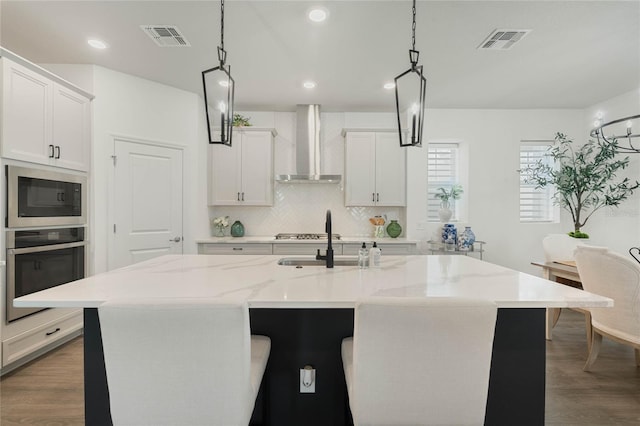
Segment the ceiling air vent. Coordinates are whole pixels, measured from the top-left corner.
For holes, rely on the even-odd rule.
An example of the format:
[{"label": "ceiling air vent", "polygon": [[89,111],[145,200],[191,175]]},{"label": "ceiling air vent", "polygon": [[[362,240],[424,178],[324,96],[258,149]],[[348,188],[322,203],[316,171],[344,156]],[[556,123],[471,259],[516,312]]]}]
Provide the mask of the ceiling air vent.
[{"label": "ceiling air vent", "polygon": [[190,47],[191,45],[176,26],[164,25],[141,25],[142,30],[160,47]]},{"label": "ceiling air vent", "polygon": [[481,44],[477,49],[505,50],[509,49],[517,42],[526,36],[532,30],[511,30],[499,29],[493,31]]}]

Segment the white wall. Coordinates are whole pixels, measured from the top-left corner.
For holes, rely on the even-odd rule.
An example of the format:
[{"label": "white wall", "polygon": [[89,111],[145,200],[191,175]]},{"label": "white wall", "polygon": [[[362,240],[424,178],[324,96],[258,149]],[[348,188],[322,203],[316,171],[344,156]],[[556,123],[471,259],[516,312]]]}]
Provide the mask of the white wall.
[{"label": "white wall", "polygon": [[[529,262],[544,258],[540,241],[545,234],[571,231],[566,224],[521,224],[519,219],[519,142],[524,139],[553,139],[556,132],[580,136],[583,132],[583,110],[445,110],[427,110],[426,140],[431,141],[456,140],[462,143],[468,157],[468,174],[465,187],[466,217],[458,226],[470,225],[479,239],[487,242],[485,260],[531,273],[540,273]],[[408,149],[407,209],[358,208],[352,209],[344,207],[341,186],[331,185],[290,185],[276,184],[274,207],[213,207],[209,209],[210,217],[229,215],[232,220],[240,219],[245,225],[248,235],[272,235],[279,232],[322,232],[324,208],[332,208],[336,232],[350,236],[369,235],[372,230],[367,218],[375,214],[386,214],[398,217],[409,239],[427,240],[438,224],[426,222],[427,149],[412,147]],[[343,173],[344,142],[340,134],[341,128],[394,128],[395,116],[391,113],[322,113],[324,173]],[[260,127],[275,127],[279,133],[275,143],[275,174],[293,173],[294,161],[295,118],[293,113],[254,112],[246,111],[240,114],[250,117],[253,125]]]},{"label": "white wall", "polygon": [[177,146],[183,148],[184,197],[183,232],[185,238],[184,253],[195,253],[195,246],[189,243],[199,231],[196,225],[198,215],[206,215],[206,156],[206,147],[202,136],[203,122],[198,95],[101,67],[95,66],[93,70],[93,92],[96,97],[93,102],[93,160],[92,169],[93,183],[92,246],[94,251],[95,273],[107,270],[108,260],[108,234],[111,230],[109,198],[109,177],[112,160],[114,135]]},{"label": "white wall", "polygon": [[[322,173],[343,175],[343,180],[338,184],[302,184],[274,183],[274,205],[270,207],[226,207],[218,206],[209,208],[209,214],[211,218],[228,215],[232,221],[239,220],[244,224],[246,236],[273,236],[279,233],[324,233],[325,211],[329,208],[332,212],[333,231],[341,235],[361,237],[365,240],[370,240],[374,228],[367,219],[376,215],[386,215],[389,220],[397,218],[404,227],[405,221],[405,209],[390,207],[344,207],[344,139],[341,134],[343,128],[393,128],[394,114],[358,113],[321,113],[322,161]],[[242,115],[249,118],[253,127],[275,128],[278,133],[274,142],[274,175],[295,173],[295,113],[287,112],[269,112],[239,111]],[[201,239],[211,235],[208,229],[204,228]]]},{"label": "white wall", "polygon": [[[466,224],[471,226],[478,240],[487,241],[484,259],[491,262],[529,273],[539,273],[529,262],[543,258],[541,238],[548,233],[565,232],[560,223],[537,224],[519,223],[519,175],[516,171],[519,167],[519,143],[525,139],[552,139],[557,131],[577,135],[583,130],[581,126],[583,114],[581,110],[447,110],[430,110],[426,112],[428,119],[426,130],[428,140],[458,140],[465,144],[468,152],[468,183],[463,196],[468,203],[466,223],[460,223],[459,228]],[[426,190],[421,182],[426,182],[426,150],[422,150],[410,165],[410,187],[408,213],[409,233],[417,238],[427,238],[438,224],[429,224],[426,231],[419,231],[416,225],[426,217]]]},{"label": "white wall", "polygon": [[[437,225],[426,221],[427,149],[408,147],[408,203],[406,209],[359,208],[351,209],[343,207],[342,185],[275,185],[275,207],[207,207],[206,168],[207,149],[203,105],[200,96],[99,67],[92,67],[92,82],[94,95],[94,161],[93,168],[94,192],[93,237],[97,272],[106,270],[108,229],[107,176],[112,146],[112,134],[173,143],[185,146],[185,253],[195,252],[195,239],[209,237],[210,233],[209,217],[227,214],[244,222],[248,235],[272,235],[278,232],[322,232],[325,208],[332,208],[336,232],[348,235],[368,235],[370,228],[367,218],[375,214],[386,214],[399,218],[409,239],[427,240]],[[638,113],[640,91],[634,91],[583,110],[469,110],[439,109],[427,111],[426,141],[456,140],[461,142],[468,155],[468,173],[465,186],[466,217],[458,226],[470,225],[479,239],[487,242],[485,260],[534,274],[541,273],[529,263],[543,258],[540,240],[548,233],[564,233],[572,230],[570,217],[563,211],[561,223],[525,224],[519,222],[519,141],[525,139],[553,139],[556,132],[566,133],[578,143],[587,140],[595,112],[601,110],[611,119]],[[395,115],[388,113],[322,113],[324,173],[343,174],[344,142],[340,134],[341,128],[395,128]],[[620,209],[604,211],[592,218],[585,229],[591,235],[593,243],[606,245],[623,252],[640,242],[639,195],[625,203]],[[278,174],[292,173],[295,168],[295,113],[241,111],[255,127],[276,127],[274,171]],[[59,72],[62,76],[79,85],[86,77]],[[638,174],[638,154],[630,173]]]},{"label": "white wall", "polygon": [[[583,230],[590,235],[590,243],[609,247],[610,249],[626,256],[630,247],[640,247],[640,190],[638,190],[618,207],[606,207],[594,214],[589,220]],[[585,110],[583,125],[587,136],[592,128],[597,113],[601,112],[603,116],[603,122],[607,122],[621,118],[640,114],[640,88],[592,106]],[[640,180],[640,154],[620,154],[621,158],[628,155],[630,161],[629,166],[624,172],[620,173],[619,177],[627,176],[632,181]],[[620,139],[620,145],[626,144],[626,140]],[[640,140],[635,139],[636,145],[640,144]]]}]

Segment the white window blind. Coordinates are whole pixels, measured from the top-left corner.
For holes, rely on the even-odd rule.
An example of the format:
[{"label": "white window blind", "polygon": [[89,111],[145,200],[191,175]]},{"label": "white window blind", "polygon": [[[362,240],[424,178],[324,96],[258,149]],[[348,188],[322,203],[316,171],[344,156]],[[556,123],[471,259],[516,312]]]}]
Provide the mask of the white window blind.
[{"label": "white window blind", "polygon": [[[460,183],[459,168],[459,145],[454,143],[429,143],[428,148],[428,183],[427,188],[428,194],[427,215],[429,221],[439,221],[438,211],[440,207],[440,200],[434,197],[439,188],[442,187],[449,191],[453,185]],[[458,209],[455,202],[452,201],[450,207],[453,212],[452,220],[458,220]]]},{"label": "white window blind", "polygon": [[[552,197],[554,193],[554,186],[548,186],[537,190],[534,183],[525,183],[525,178],[526,174],[521,173],[520,178],[520,222],[550,222],[555,220],[556,210]],[[553,145],[553,141],[521,141],[520,148],[520,169],[525,170],[530,166],[534,166],[539,161],[551,165],[553,164],[552,159],[545,155],[549,146]]]}]

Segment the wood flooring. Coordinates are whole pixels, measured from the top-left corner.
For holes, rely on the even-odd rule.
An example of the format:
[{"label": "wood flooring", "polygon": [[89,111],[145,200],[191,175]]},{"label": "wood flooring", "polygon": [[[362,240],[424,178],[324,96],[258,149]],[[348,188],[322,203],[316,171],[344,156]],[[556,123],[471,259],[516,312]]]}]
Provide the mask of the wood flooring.
[{"label": "wood flooring", "polygon": [[0,426],[29,425],[56,426],[79,425],[84,425],[83,345],[83,337],[79,337],[20,368],[9,373],[0,379]]},{"label": "wood flooring", "polygon": [[[640,368],[635,367],[634,354],[631,348],[605,339],[600,355],[591,373],[581,371],[587,355],[583,315],[577,312],[564,309],[553,334],[553,340],[547,343],[547,367],[546,424],[567,426],[640,425]],[[78,338],[0,379],[0,425],[5,426],[43,425],[52,426],[83,425],[83,396],[82,337]]]},{"label": "wood flooring", "polygon": [[640,425],[640,368],[635,366],[635,356],[632,348],[604,338],[599,356],[590,372],[582,372],[587,356],[586,336],[583,314],[567,309],[563,309],[558,323],[553,332],[553,340],[547,342],[546,407],[545,425],[573,425],[590,426],[613,425]]}]

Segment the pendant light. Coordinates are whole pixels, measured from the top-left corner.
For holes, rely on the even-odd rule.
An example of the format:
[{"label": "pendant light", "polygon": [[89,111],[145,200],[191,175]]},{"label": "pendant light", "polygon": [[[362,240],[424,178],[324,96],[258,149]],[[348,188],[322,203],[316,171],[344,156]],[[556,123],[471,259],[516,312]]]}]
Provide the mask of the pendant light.
[{"label": "pendant light", "polygon": [[225,67],[226,55],[224,48],[224,0],[221,0],[221,23],[220,27],[221,33],[221,44],[217,48],[219,64],[218,66],[202,72],[202,76],[204,91],[205,110],[208,134],[210,144],[223,144],[228,146],[232,146],[232,129],[234,109],[234,81],[230,73],[230,66]]},{"label": "pendant light", "polygon": [[[596,121],[593,128],[590,133],[590,137],[595,137],[600,141],[610,144],[614,143],[618,144],[618,141],[622,140],[624,144],[616,145],[616,151],[624,153],[640,153],[640,145],[637,141],[635,146],[633,140],[640,137],[640,115],[634,115],[607,122],[603,124],[600,116]],[[636,131],[633,130],[634,124]],[[609,132],[609,136],[605,135]],[[624,142],[626,138],[626,145]]]},{"label": "pendant light", "polygon": [[411,68],[394,78],[395,84],[395,89],[396,107],[400,146],[402,147],[415,146],[421,146],[424,123],[425,95],[426,87],[426,79],[423,75],[423,69],[422,65],[418,65],[419,55],[419,51],[415,50],[416,8],[416,0],[413,0],[412,15],[412,47],[409,52]]}]

